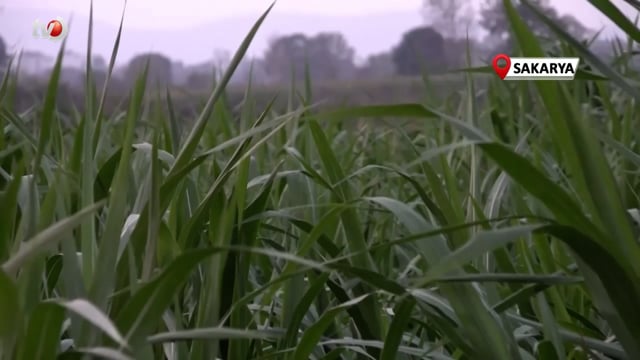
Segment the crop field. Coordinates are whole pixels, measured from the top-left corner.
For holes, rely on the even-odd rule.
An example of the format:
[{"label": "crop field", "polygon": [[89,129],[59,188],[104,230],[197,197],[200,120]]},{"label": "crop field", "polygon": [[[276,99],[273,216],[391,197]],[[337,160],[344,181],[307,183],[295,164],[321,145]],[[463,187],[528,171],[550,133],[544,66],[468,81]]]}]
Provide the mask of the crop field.
[{"label": "crop field", "polygon": [[[319,100],[314,104],[316,109],[330,110],[347,106],[358,106],[380,104],[426,102],[439,105],[447,102],[458,103],[460,97],[459,92],[465,89],[464,75],[456,74],[430,76],[425,80],[420,77],[396,77],[354,81],[337,81],[311,84],[312,97]],[[290,110],[291,106],[297,106],[303,103],[299,94],[306,91],[304,82],[291,86],[253,84],[251,88],[251,103],[258,109],[263,109],[269,106],[273,110],[281,113]],[[183,122],[192,122],[196,113],[201,110],[210,94],[205,91],[182,86],[173,86],[169,89],[174,113]],[[24,111],[33,106],[33,100],[43,98],[46,92],[47,84],[41,80],[25,78],[13,96],[16,111]],[[62,82],[55,97],[58,111],[66,113],[76,110],[84,110],[86,103],[83,89],[75,89]],[[236,114],[246,100],[246,85],[228,84],[220,100]],[[130,89],[110,87],[104,102],[104,116],[110,116],[120,111],[122,106],[127,106],[123,101],[123,95]],[[155,85],[148,83],[145,90],[147,97],[147,104],[158,101],[166,108],[165,90],[161,89],[158,99]],[[477,78],[479,88],[486,88],[487,76]]]},{"label": "crop field", "polygon": [[[589,77],[569,82],[506,82],[470,71],[460,76],[460,90],[434,98],[377,102],[325,107],[310,82],[275,99],[248,85],[236,106],[226,101],[228,81],[269,10],[252,27],[225,72],[202,104],[193,100],[190,111],[178,110],[185,100],[148,89],[143,72],[120,110],[107,109],[105,88],[96,89],[89,76],[80,106],[59,108],[59,75],[64,58],[59,55],[49,83],[34,106],[17,110],[13,99],[19,80],[5,74],[0,91],[0,359],[154,359],[223,359],[538,360],[640,359],[640,231],[638,227],[640,176],[640,76],[627,64],[640,37],[637,27],[613,8],[602,5],[603,13],[627,33],[629,40],[611,43],[618,56],[613,64],[600,59],[552,22],[548,24],[562,42],[563,55],[578,56],[591,67]],[[523,55],[545,56],[541,44],[507,0],[504,7]],[[117,52],[121,31],[115,41],[112,68]]]}]

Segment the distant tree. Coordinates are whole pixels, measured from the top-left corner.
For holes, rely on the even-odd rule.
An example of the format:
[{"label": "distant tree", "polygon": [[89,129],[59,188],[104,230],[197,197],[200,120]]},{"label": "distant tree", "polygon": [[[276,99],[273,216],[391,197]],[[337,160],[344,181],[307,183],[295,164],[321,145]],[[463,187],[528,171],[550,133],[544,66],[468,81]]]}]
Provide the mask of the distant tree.
[{"label": "distant tree", "polygon": [[97,89],[101,91],[106,81],[107,75],[107,71],[105,70],[100,69],[96,69],[94,70],[93,71],[93,79],[96,85]]},{"label": "distant tree", "polygon": [[61,69],[60,82],[72,88],[83,89],[85,81],[85,73],[84,69],[81,69],[77,67],[70,66],[66,66]]},{"label": "distant tree", "polygon": [[186,82],[186,84],[190,89],[199,91],[206,90],[210,90],[213,85],[214,85],[215,81],[214,75],[213,71],[206,73],[208,72],[193,72],[188,75]]},{"label": "distant tree", "polygon": [[240,84],[246,84],[250,81],[255,84],[264,84],[268,83],[268,76],[264,64],[263,60],[260,58],[245,58],[240,62],[236,71],[235,71],[231,80],[233,83]]},{"label": "distant tree", "polygon": [[[503,51],[507,52],[511,50],[514,43],[511,37],[510,24],[507,18],[502,0],[486,0],[481,10],[480,26],[488,32],[491,40],[495,43],[498,51]],[[549,18],[562,25],[564,29],[577,38],[582,39],[588,36],[591,32],[585,25],[572,16],[568,15],[564,16],[560,16],[555,8],[552,7],[549,0],[532,0],[533,5]],[[543,39],[552,39],[554,36],[550,30],[537,16],[529,7],[519,1],[514,3],[516,10],[532,32],[537,36]]]},{"label": "distant tree", "polygon": [[445,50],[445,41],[442,35],[437,31],[431,27],[420,27],[411,30],[404,34],[399,45],[394,48],[392,54],[392,58],[396,68],[397,73],[401,75],[419,75],[425,70],[432,73],[442,71],[446,65]]},{"label": "distant tree", "polygon": [[364,78],[378,78],[389,77],[394,75],[396,70],[391,53],[382,53],[369,56],[364,64],[360,67],[358,71],[359,77]]},{"label": "distant tree", "polygon": [[0,37],[0,67],[2,67],[7,64],[8,60],[8,56],[6,43],[2,37]]},{"label": "distant tree", "polygon": [[272,40],[264,56],[263,62],[265,70],[272,80],[279,83],[290,81],[292,75],[299,81],[303,78],[306,64],[308,64],[312,80],[332,80],[349,78],[355,74],[355,66],[354,62],[355,52],[340,33],[321,33],[313,37],[308,37],[303,34],[295,34],[279,37]]},{"label": "distant tree", "polygon": [[355,59],[355,51],[348,43],[342,34],[335,32],[333,33],[321,33],[310,39],[309,50],[308,54],[312,64],[311,73],[314,78],[334,80],[351,78],[354,74],[355,70],[354,57]]},{"label": "distant tree", "polygon": [[172,63],[170,59],[162,54],[154,53],[150,53],[146,54],[142,54],[135,57],[129,62],[125,73],[125,77],[130,85],[134,83],[143,70],[146,63],[149,61],[149,66],[147,80],[151,86],[160,86],[162,87],[170,85],[172,81]]},{"label": "distant tree", "polygon": [[468,26],[472,23],[473,11],[472,2],[468,0],[423,0],[422,14],[425,22],[438,31],[446,38],[456,39],[461,38],[465,38]]},{"label": "distant tree", "polygon": [[104,57],[97,55],[98,56],[94,56],[92,60],[92,68],[100,70],[106,70],[108,67]]},{"label": "distant tree", "polygon": [[290,35],[282,36],[272,39],[264,55],[264,66],[271,79],[276,82],[285,82],[289,80],[292,74],[301,74],[304,70],[304,65],[307,60],[307,48],[308,38],[303,34],[292,34]]},{"label": "distant tree", "polygon": [[[486,56],[493,56],[493,49],[486,49],[485,44],[473,38],[459,38],[457,39],[445,39],[444,59],[445,57],[448,69],[457,68],[462,68],[470,65],[467,61],[471,61],[471,65],[485,65]],[[469,55],[469,59],[467,58],[467,54]]]}]

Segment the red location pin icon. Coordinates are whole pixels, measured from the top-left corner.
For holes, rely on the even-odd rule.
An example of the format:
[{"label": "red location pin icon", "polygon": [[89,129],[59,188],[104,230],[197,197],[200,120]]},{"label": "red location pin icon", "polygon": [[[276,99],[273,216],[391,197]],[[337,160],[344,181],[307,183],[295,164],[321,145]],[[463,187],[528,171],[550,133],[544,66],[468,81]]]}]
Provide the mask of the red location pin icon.
[{"label": "red location pin icon", "polygon": [[[508,55],[502,54],[497,54],[493,59],[493,66],[494,70],[499,77],[504,80],[510,68],[511,62],[510,58]],[[501,66],[499,64],[500,59],[505,61],[505,65]]]}]

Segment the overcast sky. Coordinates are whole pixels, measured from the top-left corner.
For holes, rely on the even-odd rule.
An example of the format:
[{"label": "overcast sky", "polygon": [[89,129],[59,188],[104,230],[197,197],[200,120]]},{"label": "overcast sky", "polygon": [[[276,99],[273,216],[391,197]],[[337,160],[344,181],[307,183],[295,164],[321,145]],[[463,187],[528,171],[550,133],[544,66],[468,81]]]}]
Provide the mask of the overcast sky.
[{"label": "overcast sky", "polygon": [[[122,56],[126,59],[138,51],[157,49],[187,62],[196,62],[210,56],[213,50],[208,48],[202,49],[202,42],[215,43],[217,47],[233,50],[245,35],[253,20],[268,7],[272,0],[127,0]],[[422,0],[278,0],[270,18],[252,46],[252,53],[258,54],[262,53],[272,35],[297,31],[309,33],[331,30],[343,32],[360,56],[364,56],[390,48],[406,30],[419,25],[422,21],[419,12]],[[81,50],[86,40],[86,18],[89,7],[89,0],[0,0],[0,5],[5,10],[1,14],[0,33],[12,47],[37,48],[48,53],[55,52],[54,46],[32,38],[32,23],[34,19],[74,16],[74,25],[69,42],[72,49]],[[124,4],[124,0],[94,0],[96,24],[95,31],[105,33],[96,35],[96,52],[108,55]],[[563,14],[570,13],[585,24],[596,29],[607,25],[607,21],[585,0],[552,0],[553,5]],[[624,5],[625,12],[630,16],[634,16],[629,7]],[[623,4],[624,0],[613,0],[617,5]],[[482,0],[469,0],[477,4]],[[80,30],[76,32],[76,22]]]},{"label": "overcast sky", "polygon": [[[158,28],[175,27],[188,27],[196,24],[223,18],[234,17],[241,15],[256,15],[263,11],[271,4],[272,0],[127,0],[127,21],[133,27]],[[406,10],[414,10],[419,8],[421,0],[278,0],[273,13],[301,13],[337,15],[349,15],[365,13]],[[31,7],[44,8],[66,12],[73,10],[79,12],[88,13],[89,0],[3,0],[8,2],[11,6],[27,8]],[[124,2],[120,0],[94,0],[96,16],[104,20],[117,22],[120,16]]]},{"label": "overcast sky", "polygon": [[[128,22],[132,26],[150,28],[184,27],[221,18],[237,16],[241,14],[256,14],[263,11],[273,0],[128,0],[127,5]],[[390,11],[413,10],[420,8],[422,0],[278,0],[274,12],[303,13],[335,15],[349,15]],[[1,0],[11,7],[49,9],[53,11],[87,13],[89,0]],[[555,0],[551,2],[563,13],[569,12],[584,22],[601,22],[602,18],[598,17],[596,12],[586,0]],[[123,0],[95,0],[96,16],[106,21],[117,22],[124,2]],[[619,0],[614,2],[620,4],[624,2]]]}]

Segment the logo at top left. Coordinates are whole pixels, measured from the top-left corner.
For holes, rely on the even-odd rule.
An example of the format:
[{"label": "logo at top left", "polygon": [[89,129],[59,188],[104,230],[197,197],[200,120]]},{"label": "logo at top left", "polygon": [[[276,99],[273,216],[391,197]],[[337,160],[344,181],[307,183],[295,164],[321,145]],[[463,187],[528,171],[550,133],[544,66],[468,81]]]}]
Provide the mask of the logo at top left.
[{"label": "logo at top left", "polygon": [[40,20],[36,19],[33,24],[33,37],[38,39],[61,40],[65,38],[68,32],[68,27],[66,22],[60,17],[56,17],[55,19],[52,19],[46,22],[41,22]]}]

